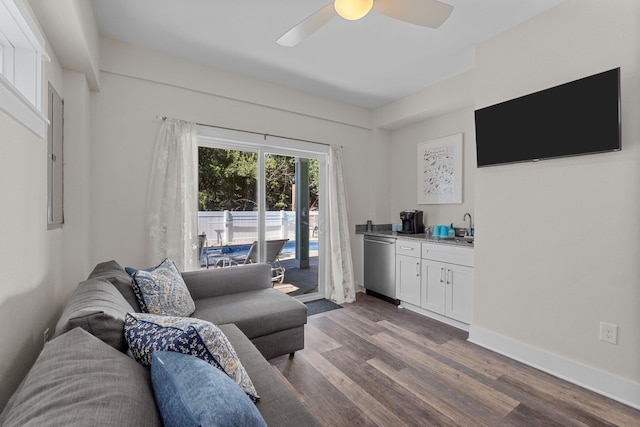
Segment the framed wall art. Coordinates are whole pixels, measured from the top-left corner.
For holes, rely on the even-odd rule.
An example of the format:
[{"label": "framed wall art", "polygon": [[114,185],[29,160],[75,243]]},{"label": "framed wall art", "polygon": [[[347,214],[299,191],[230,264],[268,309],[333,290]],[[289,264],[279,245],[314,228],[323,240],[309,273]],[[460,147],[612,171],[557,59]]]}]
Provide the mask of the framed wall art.
[{"label": "framed wall art", "polygon": [[462,203],[463,139],[464,134],[460,133],[417,144],[417,204],[451,204]]}]

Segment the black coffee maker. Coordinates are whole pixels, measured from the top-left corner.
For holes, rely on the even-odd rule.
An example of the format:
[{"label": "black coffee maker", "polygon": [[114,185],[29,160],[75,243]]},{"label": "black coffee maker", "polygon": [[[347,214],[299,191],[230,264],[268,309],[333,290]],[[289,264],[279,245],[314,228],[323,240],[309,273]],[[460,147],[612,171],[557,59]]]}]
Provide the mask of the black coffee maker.
[{"label": "black coffee maker", "polygon": [[399,233],[410,234],[419,234],[424,232],[423,215],[423,211],[419,210],[414,210],[412,211],[402,211],[400,214],[400,218],[402,222],[402,229]]}]

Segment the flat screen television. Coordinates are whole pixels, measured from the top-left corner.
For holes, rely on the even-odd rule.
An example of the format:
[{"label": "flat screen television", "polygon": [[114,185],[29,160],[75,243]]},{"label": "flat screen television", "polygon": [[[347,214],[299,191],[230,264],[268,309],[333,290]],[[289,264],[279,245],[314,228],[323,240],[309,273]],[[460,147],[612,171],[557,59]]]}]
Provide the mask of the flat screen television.
[{"label": "flat screen television", "polygon": [[605,152],[621,150],[621,142],[620,67],[584,78],[494,105],[475,110],[475,119],[477,159],[478,167]]}]

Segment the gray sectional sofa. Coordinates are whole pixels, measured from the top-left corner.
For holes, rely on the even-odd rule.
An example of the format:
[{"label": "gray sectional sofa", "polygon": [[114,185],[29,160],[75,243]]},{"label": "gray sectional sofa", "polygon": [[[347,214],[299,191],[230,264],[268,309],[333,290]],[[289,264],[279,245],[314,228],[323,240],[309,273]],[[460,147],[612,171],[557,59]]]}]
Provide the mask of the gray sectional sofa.
[{"label": "gray sectional sofa", "polygon": [[[0,415],[0,426],[114,425],[161,426],[162,421],[155,403],[149,371],[126,354],[127,344],[123,337],[125,313],[141,311],[131,287],[131,277],[114,261],[98,264],[87,280],[81,282],[68,302],[56,327],[54,338],[47,344],[31,369]],[[268,426],[317,426],[317,422],[300,401],[295,393],[266,359],[296,352],[304,347],[304,326],[306,322],[306,305],[272,288],[269,265],[261,264],[250,265],[183,273],[183,278],[195,303],[196,309],[192,316],[218,325],[233,346],[260,397],[256,405]]]}]

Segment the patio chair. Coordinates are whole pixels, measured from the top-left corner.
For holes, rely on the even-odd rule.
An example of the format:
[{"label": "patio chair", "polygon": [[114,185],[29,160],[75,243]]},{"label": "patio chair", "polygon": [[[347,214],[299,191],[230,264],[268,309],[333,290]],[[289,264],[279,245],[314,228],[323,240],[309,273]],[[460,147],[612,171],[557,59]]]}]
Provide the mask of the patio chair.
[{"label": "patio chair", "polygon": [[206,253],[204,257],[205,265],[207,269],[211,266],[216,267],[224,267],[233,265],[234,261],[230,255],[231,251],[228,246],[222,247],[214,247],[209,248]]},{"label": "patio chair", "polygon": [[198,261],[201,266],[203,259],[203,257],[206,251],[207,243],[206,233],[203,232],[202,234],[198,235]]},{"label": "patio chair", "polygon": [[[267,264],[271,265],[272,275],[272,282],[276,282],[283,283],[285,274],[285,269],[280,262],[279,257],[285,245],[289,239],[280,239],[278,240],[270,240],[266,241],[266,255],[265,259]],[[239,257],[233,257],[233,260],[240,264],[245,264],[258,263],[258,242],[254,241],[246,257],[241,258]]]},{"label": "patio chair", "polygon": [[204,232],[198,236],[198,245],[199,249],[198,254],[198,261],[200,268],[205,267],[209,270],[209,267],[223,267],[231,265],[231,260],[228,254],[228,247],[221,247],[220,243],[220,235],[218,232],[218,246],[210,246],[205,232]]}]

